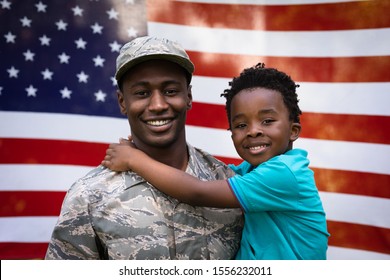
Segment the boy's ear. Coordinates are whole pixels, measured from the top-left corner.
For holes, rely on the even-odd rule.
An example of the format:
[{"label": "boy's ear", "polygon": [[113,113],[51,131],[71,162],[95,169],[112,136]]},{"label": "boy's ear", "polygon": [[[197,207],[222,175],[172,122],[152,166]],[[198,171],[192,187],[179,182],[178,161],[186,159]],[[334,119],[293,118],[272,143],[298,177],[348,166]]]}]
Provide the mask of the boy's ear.
[{"label": "boy's ear", "polygon": [[298,139],[301,131],[301,124],[299,123],[292,123],[291,128],[290,141],[293,142]]}]

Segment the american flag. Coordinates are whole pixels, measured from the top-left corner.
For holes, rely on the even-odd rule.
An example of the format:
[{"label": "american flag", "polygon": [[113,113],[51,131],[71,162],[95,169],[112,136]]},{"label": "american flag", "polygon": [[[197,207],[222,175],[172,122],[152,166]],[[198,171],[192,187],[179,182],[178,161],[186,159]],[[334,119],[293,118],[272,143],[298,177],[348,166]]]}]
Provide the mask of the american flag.
[{"label": "american flag", "polygon": [[307,148],[326,213],[330,233],[328,259],[390,259],[390,38],[390,1],[304,0],[241,0],[168,1],[154,0],[102,0],[88,1],[64,0],[58,1],[36,0],[23,1],[0,0],[0,259],[39,259],[43,258],[66,191],[70,185],[102,160],[107,144],[129,134],[127,120],[120,115],[115,92],[115,59],[121,45],[133,38],[147,34],[176,40],[185,47],[196,67],[193,82],[194,104],[187,121],[187,138],[190,143],[211,153],[227,163],[240,163],[230,139],[223,100],[220,96],[230,80],[244,69],[260,62],[288,73],[299,84],[298,93],[303,114],[302,119],[303,132],[294,147]]}]

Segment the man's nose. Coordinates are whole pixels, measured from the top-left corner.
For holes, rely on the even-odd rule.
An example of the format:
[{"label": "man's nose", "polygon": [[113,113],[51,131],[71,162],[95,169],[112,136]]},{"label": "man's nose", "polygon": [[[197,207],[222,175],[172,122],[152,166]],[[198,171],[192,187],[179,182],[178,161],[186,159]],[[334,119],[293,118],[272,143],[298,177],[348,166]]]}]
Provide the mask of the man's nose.
[{"label": "man's nose", "polygon": [[167,103],[164,95],[159,91],[154,91],[150,97],[149,108],[150,111],[162,111],[167,109],[168,107],[168,103]]}]

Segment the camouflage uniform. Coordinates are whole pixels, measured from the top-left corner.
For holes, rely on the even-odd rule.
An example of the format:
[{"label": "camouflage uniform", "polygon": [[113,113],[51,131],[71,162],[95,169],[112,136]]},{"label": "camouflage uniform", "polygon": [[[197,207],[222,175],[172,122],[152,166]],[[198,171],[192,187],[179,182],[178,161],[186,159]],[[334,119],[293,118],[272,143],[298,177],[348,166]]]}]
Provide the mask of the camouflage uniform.
[{"label": "camouflage uniform", "polygon": [[[221,209],[201,207],[192,207],[162,193],[136,174],[132,172],[115,173],[101,166],[96,168],[75,183],[68,192],[63,204],[60,216],[53,233],[45,259],[204,259],[230,259],[234,257],[239,246],[243,221],[240,209]],[[233,172],[210,155],[200,150],[188,145],[190,157],[186,172],[191,174],[203,180],[223,179],[231,176]]]}]

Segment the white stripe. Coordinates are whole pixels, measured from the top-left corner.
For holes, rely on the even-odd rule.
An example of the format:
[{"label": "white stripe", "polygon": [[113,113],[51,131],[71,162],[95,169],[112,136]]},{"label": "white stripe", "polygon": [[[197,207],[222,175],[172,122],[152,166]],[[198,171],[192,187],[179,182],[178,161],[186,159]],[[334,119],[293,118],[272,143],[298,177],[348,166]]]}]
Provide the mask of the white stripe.
[{"label": "white stripe", "polygon": [[210,53],[217,53],[236,54],[260,56],[295,57],[342,57],[371,56],[390,55],[390,44],[387,44],[385,38],[390,38],[390,28],[331,31],[272,31],[244,30],[187,26],[152,22],[148,22],[149,35],[163,37],[179,42],[186,50]]},{"label": "white stripe", "polygon": [[0,217],[0,242],[47,242],[51,239],[52,232],[57,221],[58,217],[14,217],[10,218],[6,217]]},{"label": "white stripe", "polygon": [[306,138],[300,138],[294,143],[294,147],[304,149],[308,151],[311,164],[312,167],[335,169],[354,171],[367,172],[390,175],[390,145],[353,142],[310,139]]},{"label": "white stripe", "polygon": [[74,182],[89,172],[93,167],[65,165],[51,165],[43,164],[39,165],[31,164],[0,164],[0,191],[67,191]]},{"label": "white stripe", "polygon": [[0,137],[17,138],[28,138],[47,139],[70,140],[103,143],[108,143],[117,142],[120,137],[127,137],[130,131],[127,119],[117,118],[91,116],[66,114],[48,113],[14,112],[10,112],[0,111]]},{"label": "white stripe", "polygon": [[338,247],[334,246],[330,246],[328,247],[327,256],[328,260],[390,260],[390,256],[389,254],[385,254],[369,251],[355,249]]},{"label": "white stripe", "polygon": [[368,1],[366,0],[271,0],[273,1],[267,0],[175,0],[178,2],[190,2],[197,3],[220,4],[228,4],[251,5],[297,5],[301,4],[306,5],[310,4],[333,3],[353,2],[360,1]]},{"label": "white stripe", "polygon": [[[390,145],[339,141],[321,140],[304,138],[300,138],[294,144],[295,147],[304,149],[308,151],[312,167],[355,171],[368,172],[383,174],[390,174]],[[225,130],[191,126],[187,126],[187,138],[190,143],[215,155],[227,157],[238,158],[230,137],[230,132]]]},{"label": "white stripe", "polygon": [[378,83],[305,83],[297,82],[300,86],[297,90],[301,110],[305,112],[323,113],[344,114],[369,115],[386,116],[390,116],[390,111],[388,105],[390,102],[390,82]]},{"label": "white stripe", "polygon": [[[0,137],[12,137],[46,139],[59,139],[85,141],[108,143],[117,142],[119,137],[127,137],[128,124],[126,120],[113,118],[82,116],[70,116],[63,114],[0,112]],[[294,143],[295,147],[306,149],[309,153],[312,167],[378,173],[390,175],[390,145],[313,139],[301,138]],[[238,158],[230,137],[230,132],[226,130],[192,126],[187,126],[187,141],[195,146],[205,150],[212,154],[225,157]],[[92,129],[97,126],[100,129]]]},{"label": "white stripe", "polygon": [[320,196],[326,213],[327,220],[374,226],[386,228],[390,229],[390,220],[388,217],[388,213],[390,213],[390,199],[380,198],[366,196],[327,192],[320,192]]},{"label": "white stripe", "polygon": [[[390,104],[390,82],[376,83],[318,83],[302,82],[296,81],[300,86],[297,90],[299,100],[299,106],[303,112],[343,114],[369,115],[390,116],[390,112],[388,104]],[[229,88],[228,83],[232,79],[195,76],[194,75],[192,85],[193,100],[197,102],[221,105],[225,106],[225,99],[219,95],[226,89]]]}]

